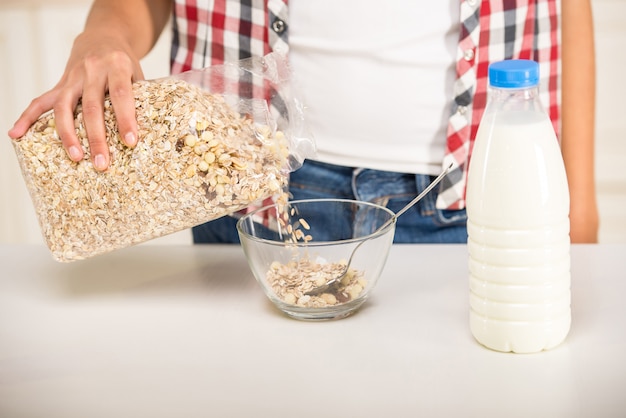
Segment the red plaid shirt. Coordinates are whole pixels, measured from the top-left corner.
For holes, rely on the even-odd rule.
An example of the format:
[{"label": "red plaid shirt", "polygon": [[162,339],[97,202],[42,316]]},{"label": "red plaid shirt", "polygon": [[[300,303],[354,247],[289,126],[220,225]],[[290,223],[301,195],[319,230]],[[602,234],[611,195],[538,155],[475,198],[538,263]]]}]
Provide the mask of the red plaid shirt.
[{"label": "red plaid shirt", "polygon": [[[461,209],[465,207],[465,190],[468,166],[474,139],[487,100],[488,66],[491,62],[507,59],[532,59],[540,63],[541,77],[541,99],[549,113],[558,135],[560,128],[560,31],[559,20],[560,4],[558,0],[464,0],[459,2],[461,27],[457,53],[457,78],[454,88],[455,98],[448,125],[448,138],[443,167],[453,164],[454,168],[441,184],[437,206],[443,209]],[[212,10],[208,9],[210,2],[198,0],[175,0],[174,7],[172,62],[172,74],[254,56],[261,57],[272,51],[288,53],[288,0],[250,0],[244,1],[214,0]]]}]

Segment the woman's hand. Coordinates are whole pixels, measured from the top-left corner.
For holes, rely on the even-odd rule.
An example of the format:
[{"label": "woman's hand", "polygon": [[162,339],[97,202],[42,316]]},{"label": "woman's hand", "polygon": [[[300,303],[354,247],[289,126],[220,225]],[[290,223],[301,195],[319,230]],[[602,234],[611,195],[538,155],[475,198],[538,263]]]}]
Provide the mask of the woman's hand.
[{"label": "woman's hand", "polygon": [[82,100],[83,116],[91,153],[92,162],[97,170],[104,171],[109,167],[110,159],[104,122],[104,97],[108,91],[115,112],[121,137],[125,144],[133,148],[137,142],[137,129],[132,82],[144,78],[138,59],[133,56],[132,50],[122,39],[112,35],[104,36],[98,31],[86,31],[76,38],[72,51],[62,78],[54,88],[33,100],[15,123],[8,135],[13,138],[21,138],[42,113],[54,109],[57,132],[70,159],[77,162],[84,158],[83,149],[74,129],[74,111],[78,102]]},{"label": "woman's hand", "polygon": [[97,170],[104,171],[109,167],[110,159],[104,122],[104,97],[108,91],[115,113],[121,138],[124,143],[132,147],[138,142],[132,82],[144,79],[139,60],[149,52],[156,42],[171,15],[172,0],[94,0],[86,22],[84,32],[76,38],[63,75],[57,85],[49,91],[34,99],[22,114],[9,132],[9,136],[16,139],[24,135],[32,124],[44,113],[52,109],[55,114],[56,129],[69,156],[74,162],[84,158],[83,149],[76,135],[74,125],[74,111],[80,99],[82,104],[84,123],[88,138],[92,161]]}]

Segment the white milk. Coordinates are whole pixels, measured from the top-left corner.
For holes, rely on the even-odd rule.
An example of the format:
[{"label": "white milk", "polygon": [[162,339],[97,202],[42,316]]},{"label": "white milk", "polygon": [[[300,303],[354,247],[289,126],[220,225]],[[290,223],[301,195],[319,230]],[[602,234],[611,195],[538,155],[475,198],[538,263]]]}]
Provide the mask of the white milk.
[{"label": "white milk", "polygon": [[570,329],[570,279],[569,198],[567,180],[560,150],[549,118],[543,112],[535,110],[509,113],[494,113],[483,118],[476,140],[469,171],[467,193],[469,267],[470,273],[470,326],[472,334],[482,344],[491,349],[508,352],[527,353],[550,349],[564,340]]}]

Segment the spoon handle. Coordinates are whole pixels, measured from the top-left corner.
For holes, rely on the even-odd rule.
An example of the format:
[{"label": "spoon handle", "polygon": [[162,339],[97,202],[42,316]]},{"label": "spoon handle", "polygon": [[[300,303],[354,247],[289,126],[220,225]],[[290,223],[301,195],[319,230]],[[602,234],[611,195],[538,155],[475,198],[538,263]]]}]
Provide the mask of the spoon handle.
[{"label": "spoon handle", "polygon": [[436,178],[417,196],[410,202],[396,213],[382,225],[377,229],[379,230],[384,228],[395,221],[397,218],[413,206],[434,188],[449,172],[452,168],[453,164],[452,163]]},{"label": "spoon handle", "polygon": [[[420,200],[447,175],[451,169],[453,164],[451,164],[421,192],[421,193],[405,206],[374,231],[373,233],[382,230],[391,224],[396,221],[396,219]],[[342,273],[331,279],[324,284],[303,294],[311,296],[316,295],[324,292],[344,277],[347,273],[351,265],[354,256],[358,249],[366,240],[361,240],[353,249],[347,262],[343,269]]]}]

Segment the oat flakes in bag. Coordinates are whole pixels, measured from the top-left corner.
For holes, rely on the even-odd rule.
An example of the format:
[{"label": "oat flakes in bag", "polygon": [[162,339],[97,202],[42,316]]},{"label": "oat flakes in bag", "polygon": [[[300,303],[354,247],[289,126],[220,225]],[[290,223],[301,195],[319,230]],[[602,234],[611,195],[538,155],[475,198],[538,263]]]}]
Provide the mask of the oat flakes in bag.
[{"label": "oat flakes in bag", "polygon": [[42,115],[23,137],[13,142],[22,173],[32,199],[44,239],[55,259],[59,261],[79,260],[140,243],[232,214],[262,200],[283,194],[290,172],[298,168],[304,159],[315,152],[314,143],[306,127],[301,104],[292,89],[289,70],[284,57],[272,54],[260,59],[250,59],[155,80],[137,82],[133,84],[140,140],[135,148],[127,148],[119,138],[114,110],[107,96],[105,103],[105,122],[112,163],[106,172],[97,172],[91,162],[80,102],[75,111],[75,127],[85,153],[84,159],[77,163],[69,160],[56,132],[53,111]]}]

